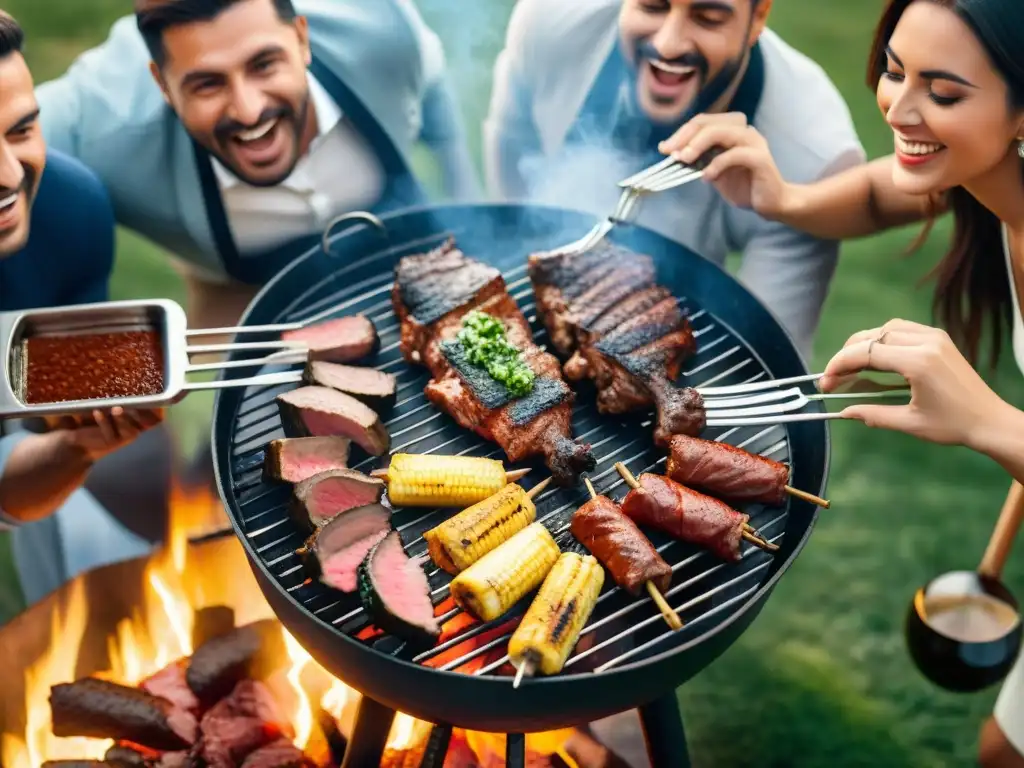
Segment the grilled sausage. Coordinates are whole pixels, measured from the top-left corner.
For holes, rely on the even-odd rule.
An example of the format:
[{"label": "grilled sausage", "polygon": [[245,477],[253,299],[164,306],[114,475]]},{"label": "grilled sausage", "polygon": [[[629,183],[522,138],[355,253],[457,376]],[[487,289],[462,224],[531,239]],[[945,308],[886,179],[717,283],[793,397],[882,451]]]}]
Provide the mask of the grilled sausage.
[{"label": "grilled sausage", "polygon": [[672,569],[661,557],[651,543],[631,519],[624,514],[614,502],[606,497],[598,496],[588,501],[577,510],[571,521],[571,532],[609,571],[617,584],[635,596],[639,594],[647,581],[652,581],[662,594],[669,588],[672,576]]},{"label": "grilled sausage", "polygon": [[740,559],[740,544],[744,527],[750,516],[738,512],[719,500],[689,489],[668,478],[651,474],[643,474],[639,479],[640,488],[631,490],[622,502],[622,512],[638,524],[650,526],[676,538],[707,548],[724,560],[736,562]]},{"label": "grilled sausage", "polygon": [[669,445],[671,451],[667,466],[667,475],[677,482],[737,502],[760,502],[773,506],[784,505],[787,494],[785,488],[789,480],[789,468],[781,463],[727,444],[683,435],[676,435],[671,438]]}]

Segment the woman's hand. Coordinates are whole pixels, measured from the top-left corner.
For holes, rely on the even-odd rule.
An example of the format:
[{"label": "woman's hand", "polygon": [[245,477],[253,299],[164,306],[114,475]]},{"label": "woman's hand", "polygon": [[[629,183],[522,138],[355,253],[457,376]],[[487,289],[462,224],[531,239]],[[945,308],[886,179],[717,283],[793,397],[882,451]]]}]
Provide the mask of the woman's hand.
[{"label": "woman's hand", "polygon": [[961,354],[945,331],[905,320],[891,320],[883,326],[854,334],[828,364],[819,385],[824,392],[833,390],[852,375],[865,370],[893,372],[902,375],[910,385],[912,396],[907,405],[857,405],[846,408],[842,413],[844,417],[859,420],[870,426],[899,431],[936,443],[962,445],[984,452],[994,433],[1004,428],[1008,406],[982,379]]},{"label": "woman's hand", "polygon": [[753,126],[749,126],[743,113],[699,114],[684,125],[669,139],[661,143],[659,150],[684,163],[693,163],[707,151],[716,147],[724,151],[712,160],[705,170],[703,179],[712,185],[732,205],[752,209],[764,218],[777,219],[791,203],[793,188],[784,181],[772,157],[765,139]]}]

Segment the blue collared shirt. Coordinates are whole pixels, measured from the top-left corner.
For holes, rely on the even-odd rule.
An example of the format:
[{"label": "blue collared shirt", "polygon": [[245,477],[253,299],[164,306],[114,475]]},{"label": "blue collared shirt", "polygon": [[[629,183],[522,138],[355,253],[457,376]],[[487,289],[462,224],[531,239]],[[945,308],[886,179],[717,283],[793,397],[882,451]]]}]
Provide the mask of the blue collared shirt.
[{"label": "blue collared shirt", "polygon": [[[108,285],[113,266],[115,237],[113,210],[106,190],[95,174],[78,161],[52,150],[47,153],[47,162],[31,212],[29,240],[22,250],[6,258],[0,258],[0,311],[40,308],[105,301],[108,295]],[[0,477],[12,449],[27,433],[19,431],[4,435],[4,425],[0,422]],[[0,529],[15,523],[0,511]]]}]

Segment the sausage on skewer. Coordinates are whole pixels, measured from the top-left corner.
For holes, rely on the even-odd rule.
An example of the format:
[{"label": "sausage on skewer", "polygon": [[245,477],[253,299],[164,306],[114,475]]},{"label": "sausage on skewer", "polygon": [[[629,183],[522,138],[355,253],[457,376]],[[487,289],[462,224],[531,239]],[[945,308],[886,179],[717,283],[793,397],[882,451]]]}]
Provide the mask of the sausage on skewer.
[{"label": "sausage on skewer", "polygon": [[622,512],[639,525],[648,525],[678,539],[704,547],[726,561],[735,562],[741,559],[740,542],[743,538],[767,551],[775,551],[779,548],[746,529],[749,515],[738,512],[719,500],[689,489],[666,477],[645,473],[637,481],[623,464],[617,462],[616,467],[631,489],[622,502]]},{"label": "sausage on skewer", "polygon": [[828,509],[829,501],[789,486],[790,468],[784,464],[725,443],[677,434],[669,440],[670,453],[666,474],[678,483],[736,502],[759,502],[772,506],[783,506],[788,494]]},{"label": "sausage on skewer", "polygon": [[645,586],[672,630],[682,628],[682,622],[664,599],[663,594],[671,585],[672,569],[661,557],[651,543],[630,518],[625,515],[611,499],[596,494],[588,477],[584,479],[592,498],[574,513],[571,523],[571,532],[609,571],[617,584],[636,597]]}]

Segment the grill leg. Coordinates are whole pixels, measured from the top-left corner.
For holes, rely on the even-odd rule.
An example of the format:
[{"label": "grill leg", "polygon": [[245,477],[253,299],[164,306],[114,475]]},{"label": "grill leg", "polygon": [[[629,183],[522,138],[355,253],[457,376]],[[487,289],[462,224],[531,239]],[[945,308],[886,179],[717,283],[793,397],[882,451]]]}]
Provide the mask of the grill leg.
[{"label": "grill leg", "polygon": [[452,734],[452,727],[448,725],[434,725],[431,730],[421,763],[418,768],[443,768],[449,747]]},{"label": "grill leg", "polygon": [[386,746],[387,740],[395,715],[395,711],[364,695],[360,699],[352,731],[341,768],[363,768],[367,766],[379,766]]},{"label": "grill leg", "polygon": [[507,734],[506,751],[506,768],[525,768],[526,758],[526,750],[525,735],[521,733]]},{"label": "grill leg", "polygon": [[674,692],[638,708],[651,768],[689,768],[691,764],[689,758],[682,718],[680,713],[676,696]]}]

